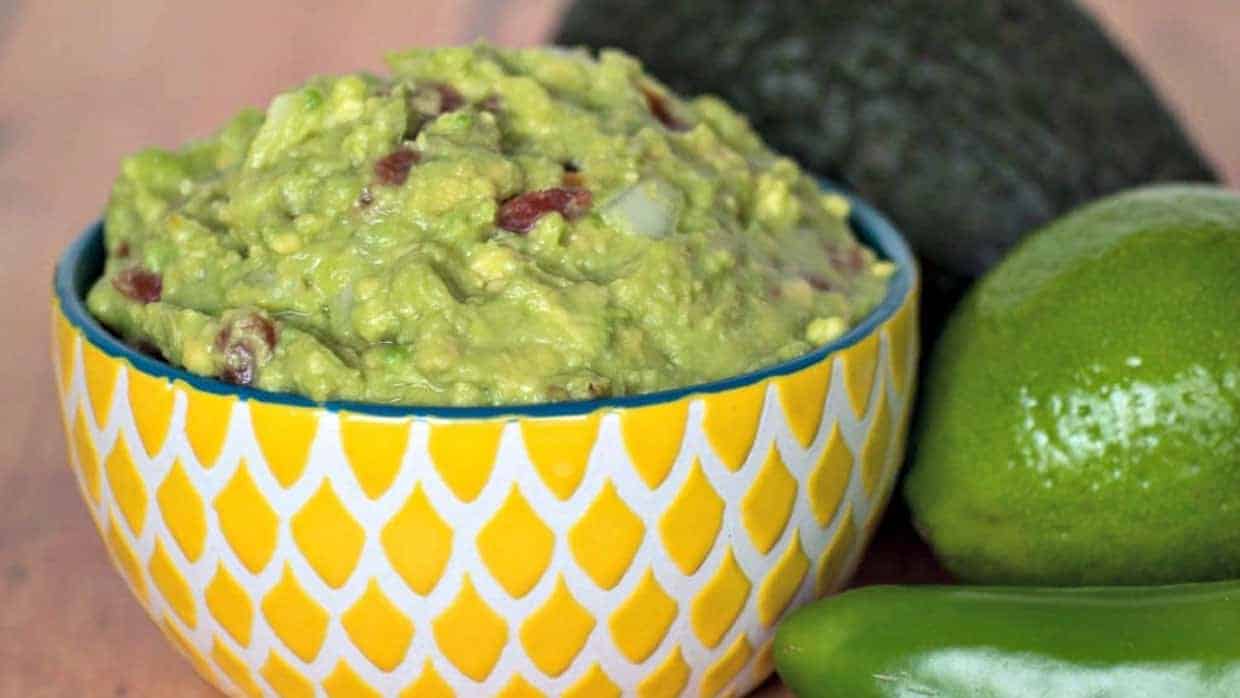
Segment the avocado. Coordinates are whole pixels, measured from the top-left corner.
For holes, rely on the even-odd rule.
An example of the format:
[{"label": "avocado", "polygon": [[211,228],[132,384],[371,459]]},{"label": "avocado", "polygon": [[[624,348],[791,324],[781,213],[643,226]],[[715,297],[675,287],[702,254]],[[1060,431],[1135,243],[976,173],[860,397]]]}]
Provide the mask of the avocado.
[{"label": "avocado", "polygon": [[578,0],[569,9],[554,40],[564,45],[618,46],[640,57],[650,71],[684,94],[716,93],[747,114],[766,141],[810,169],[856,191],[887,213],[909,238],[924,265],[927,339],[971,282],[999,261],[1021,236],[1088,200],[1142,183],[1161,181],[1216,181],[1216,176],[1139,72],[1085,11],[1067,0],[833,0],[815,3],[795,0]]},{"label": "avocado", "polygon": [[1048,585],[1162,584],[1240,577],[1240,379],[1240,194],[1213,186],[1158,185],[1111,196],[1081,208],[1029,236],[973,288],[951,318],[930,361],[915,438],[918,447],[904,489],[914,523],[957,579],[973,583]]}]

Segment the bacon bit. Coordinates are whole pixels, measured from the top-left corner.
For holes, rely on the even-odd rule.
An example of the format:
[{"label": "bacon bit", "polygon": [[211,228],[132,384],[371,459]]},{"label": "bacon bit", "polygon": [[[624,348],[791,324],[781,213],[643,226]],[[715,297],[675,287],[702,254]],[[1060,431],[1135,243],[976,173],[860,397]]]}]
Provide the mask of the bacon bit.
[{"label": "bacon bit", "polygon": [[642,86],[642,91],[645,97],[648,108],[654,117],[670,130],[675,131],[684,131],[689,129],[689,125],[675,115],[667,98],[648,87]]},{"label": "bacon bit", "polygon": [[465,100],[461,93],[451,86],[443,83],[436,83],[432,86],[439,93],[440,99],[439,114],[455,111],[465,104]]},{"label": "bacon bit", "polygon": [[[215,348],[224,354],[225,366],[219,376],[224,381],[239,385],[252,385],[256,374],[259,353],[270,354],[278,340],[278,332],[275,323],[268,318],[257,313],[249,313],[226,324],[215,337]],[[256,337],[259,341],[261,346],[255,346],[254,341]]]},{"label": "bacon bit", "polygon": [[420,161],[421,155],[416,151],[402,147],[386,155],[375,163],[374,172],[380,184],[399,186],[405,182],[412,167]]},{"label": "bacon bit", "polygon": [[144,304],[159,301],[162,294],[162,279],[159,274],[139,267],[131,267],[120,272],[112,280],[113,287],[124,296]]},{"label": "bacon bit", "polygon": [[242,342],[230,346],[225,353],[226,365],[218,377],[223,381],[237,385],[249,386],[253,384],[256,368],[256,362],[252,350]]},{"label": "bacon bit", "polygon": [[507,200],[500,207],[497,218],[497,225],[502,229],[521,234],[529,232],[543,215],[554,211],[560,213],[565,219],[572,220],[584,215],[591,205],[592,195],[589,190],[576,187],[554,188],[523,193]]},{"label": "bacon bit", "polygon": [[357,204],[362,207],[369,207],[374,201],[373,195],[369,187],[363,187],[357,199]]},{"label": "bacon bit", "polygon": [[128,258],[131,252],[130,247],[127,241],[121,241],[116,248],[114,254],[116,257],[121,259]]},{"label": "bacon bit", "polygon": [[[227,323],[217,335],[215,344],[217,349],[224,351],[233,340],[235,335],[243,334],[257,336],[264,342],[266,351],[270,351],[278,341],[278,331],[273,321],[258,313],[249,313]],[[237,341],[245,341],[246,337],[239,337]]]},{"label": "bacon bit", "polygon": [[602,383],[597,384],[591,381],[587,386],[587,393],[591,399],[596,399],[610,397],[612,396],[612,389],[610,384]]}]

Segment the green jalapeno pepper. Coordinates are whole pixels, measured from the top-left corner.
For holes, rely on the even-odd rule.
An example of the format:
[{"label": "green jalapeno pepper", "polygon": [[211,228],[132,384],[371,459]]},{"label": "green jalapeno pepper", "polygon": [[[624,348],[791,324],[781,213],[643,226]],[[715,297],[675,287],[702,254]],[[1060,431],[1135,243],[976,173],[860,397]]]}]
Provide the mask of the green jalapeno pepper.
[{"label": "green jalapeno pepper", "polygon": [[779,627],[775,643],[775,663],[782,678],[799,698],[1159,698],[1240,698],[1240,581],[1155,587],[1039,588],[1001,587],[868,587],[825,598],[796,612]]}]

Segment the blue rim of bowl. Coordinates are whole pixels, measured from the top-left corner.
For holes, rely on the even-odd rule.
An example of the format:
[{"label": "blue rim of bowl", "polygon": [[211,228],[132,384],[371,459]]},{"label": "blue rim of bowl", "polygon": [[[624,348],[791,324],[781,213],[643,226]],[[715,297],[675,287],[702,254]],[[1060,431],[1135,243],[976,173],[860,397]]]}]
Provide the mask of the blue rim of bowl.
[{"label": "blue rim of bowl", "polygon": [[474,407],[391,405],[353,401],[316,402],[302,396],[235,385],[191,373],[133,350],[103,327],[85,308],[84,295],[103,269],[103,221],[96,220],[67,249],[57,264],[54,277],[55,294],[69,323],[82,331],[88,341],[107,355],[123,359],[143,373],[172,381],[182,381],[198,391],[293,407],[321,408],[332,411],[390,418],[494,419],[498,418],[578,416],[606,409],[634,408],[675,401],[690,396],[722,392],[755,384],[763,380],[797,372],[863,340],[897,312],[912,291],[918,268],[909,247],[890,222],[864,201],[828,182],[822,182],[824,190],[844,195],[850,203],[850,225],[861,240],[897,266],[883,301],[864,320],[837,339],[795,359],[725,379],[649,393],[593,400]]}]

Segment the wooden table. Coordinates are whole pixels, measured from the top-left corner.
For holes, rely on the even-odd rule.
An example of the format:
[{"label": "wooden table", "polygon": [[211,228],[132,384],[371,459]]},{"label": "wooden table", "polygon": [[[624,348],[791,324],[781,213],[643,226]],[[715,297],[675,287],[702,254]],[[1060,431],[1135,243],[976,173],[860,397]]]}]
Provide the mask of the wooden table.
[{"label": "wooden table", "polygon": [[[175,5],[159,0],[119,0],[108,2],[0,0],[0,254],[0,328],[5,358],[0,363],[0,615],[0,695],[30,698],[136,696],[206,698],[215,695],[172,650],[149,622],[111,568],[66,468],[48,358],[47,301],[52,258],[101,209],[119,156],[147,144],[171,145],[208,131],[243,104],[263,104],[272,92],[309,74],[378,66],[381,49],[486,36],[507,43],[530,43],[544,36],[560,6],[557,0],[438,2],[431,0],[387,0],[364,3],[257,2],[233,0]],[[1240,11],[1232,0],[1089,0],[1133,49],[1188,120],[1189,127],[1235,182],[1240,170],[1240,70]],[[940,575],[895,509],[861,572],[860,581],[926,581]]]}]

